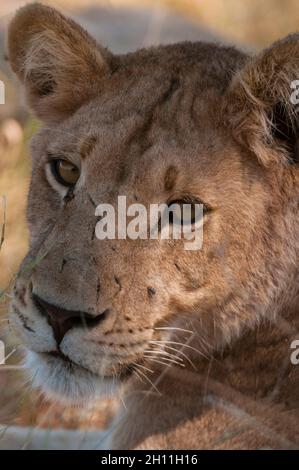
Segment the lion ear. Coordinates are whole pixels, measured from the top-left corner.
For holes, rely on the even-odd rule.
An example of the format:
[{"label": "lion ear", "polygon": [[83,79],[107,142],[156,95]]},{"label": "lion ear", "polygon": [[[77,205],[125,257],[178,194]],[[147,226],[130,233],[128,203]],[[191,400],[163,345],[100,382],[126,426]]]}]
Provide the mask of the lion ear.
[{"label": "lion ear", "polygon": [[112,56],[108,51],[98,45],[78,24],[62,15],[55,9],[37,3],[26,6],[20,9],[10,23],[8,31],[8,56],[12,68],[24,86],[28,102],[39,117],[46,122],[57,121],[70,115],[85,102],[100,91],[103,78],[109,74],[109,62]]},{"label": "lion ear", "polygon": [[295,95],[299,96],[298,90],[299,68],[299,34],[293,34],[275,43],[270,47],[248,61],[243,68],[235,76],[227,92],[225,113],[236,138],[254,153],[262,164],[267,165],[274,162],[298,162],[297,143],[299,117],[297,101]]}]

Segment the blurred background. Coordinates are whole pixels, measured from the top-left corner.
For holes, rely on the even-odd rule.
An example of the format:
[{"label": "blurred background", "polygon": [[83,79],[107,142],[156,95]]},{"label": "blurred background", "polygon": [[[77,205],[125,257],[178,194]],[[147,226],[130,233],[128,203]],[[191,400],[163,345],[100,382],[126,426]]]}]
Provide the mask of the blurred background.
[{"label": "blurred background", "polygon": [[[28,150],[28,141],[40,124],[26,108],[21,93],[5,59],[5,32],[10,19],[17,8],[28,2],[17,0],[0,0],[0,79],[5,83],[5,104],[0,104],[0,340],[5,341],[7,359],[4,365],[0,365],[0,424],[13,424],[46,427],[81,428],[90,429],[105,426],[112,415],[117,404],[110,400],[97,403],[87,409],[67,408],[48,401],[37,392],[31,392],[20,367],[21,353],[15,340],[8,333],[8,307],[11,285],[21,260],[27,250],[28,238],[25,216],[30,174],[30,156]],[[268,45],[275,40],[299,29],[299,0],[77,0],[54,0],[42,2],[59,8],[66,14],[73,17],[103,44],[115,52],[123,53],[147,46],[189,40],[207,40],[236,45],[251,52]]]}]

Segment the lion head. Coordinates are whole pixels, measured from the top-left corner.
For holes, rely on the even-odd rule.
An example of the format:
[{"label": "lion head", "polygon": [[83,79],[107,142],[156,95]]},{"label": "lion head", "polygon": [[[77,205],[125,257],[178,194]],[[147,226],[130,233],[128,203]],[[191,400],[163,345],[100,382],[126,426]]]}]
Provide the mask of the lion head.
[{"label": "lion head", "polygon": [[[299,178],[296,134],[297,124],[296,108],[290,99],[292,82],[298,78],[299,34],[292,35],[252,58],[233,48],[203,43],[184,43],[146,49],[124,55],[114,55],[96,42],[78,25],[52,8],[36,4],[19,9],[10,25],[8,35],[8,49],[11,66],[23,85],[28,102],[43,124],[32,140],[32,174],[28,204],[30,248],[17,277],[11,309],[11,324],[28,351],[27,362],[36,384],[48,392],[75,399],[85,399],[128,380],[137,365],[144,367],[198,362],[205,353],[216,350],[240,337],[245,328],[254,328],[265,318],[274,318],[292,306],[298,294],[298,202]],[[100,203],[116,206],[119,195],[126,196],[127,204],[139,203],[147,207],[156,203],[203,204],[203,244],[200,250],[186,250],[183,239],[133,239],[125,238],[100,240],[95,236],[96,208]],[[175,355],[181,345],[185,345],[182,355]]]}]

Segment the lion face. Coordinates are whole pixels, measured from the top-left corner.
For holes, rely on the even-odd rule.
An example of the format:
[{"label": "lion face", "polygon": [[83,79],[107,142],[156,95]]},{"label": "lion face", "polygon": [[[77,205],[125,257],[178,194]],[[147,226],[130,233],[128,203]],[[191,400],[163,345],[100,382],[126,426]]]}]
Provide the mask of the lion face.
[{"label": "lion face", "polygon": [[[282,306],[279,301],[281,293],[292,287],[296,278],[296,252],[298,178],[297,167],[286,162],[287,146],[276,136],[266,145],[256,131],[246,143],[239,135],[245,126],[242,120],[244,80],[250,72],[246,68],[241,81],[231,75],[242,69],[246,58],[236,50],[201,44],[185,44],[147,50],[117,57],[100,48],[80,27],[48,7],[34,5],[20,10],[11,24],[9,34],[9,55],[12,66],[24,84],[30,104],[45,124],[32,141],[33,168],[28,207],[28,219],[31,237],[30,250],[22,265],[15,285],[11,311],[11,323],[28,351],[28,364],[36,384],[48,392],[75,399],[84,399],[99,392],[110,390],[131,376],[137,366],[145,368],[184,363],[181,355],[175,355],[181,345],[188,344],[183,357],[194,362],[237,337],[244,329],[253,327],[263,318],[274,317]],[[127,204],[139,203],[149,208],[151,204],[179,202],[201,203],[205,209],[203,220],[203,244],[200,250],[186,250],[183,239],[99,239],[95,236],[96,208],[99,204],[111,204],[116,210],[119,195],[126,196]],[[249,136],[256,122],[249,122],[246,131]],[[258,108],[251,118],[257,120]],[[22,30],[22,39],[16,32]]]}]

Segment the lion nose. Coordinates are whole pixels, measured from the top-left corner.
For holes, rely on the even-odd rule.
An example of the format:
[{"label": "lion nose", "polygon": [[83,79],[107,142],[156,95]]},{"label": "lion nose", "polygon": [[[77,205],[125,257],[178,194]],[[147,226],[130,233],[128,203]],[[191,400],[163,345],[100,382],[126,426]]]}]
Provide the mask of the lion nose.
[{"label": "lion nose", "polygon": [[80,326],[87,329],[91,328],[98,325],[101,322],[108,316],[109,309],[107,309],[99,315],[95,316],[85,312],[68,310],[49,303],[33,293],[33,299],[39,311],[46,316],[53,330],[55,339],[58,345],[59,345],[67,332],[72,328]]}]

